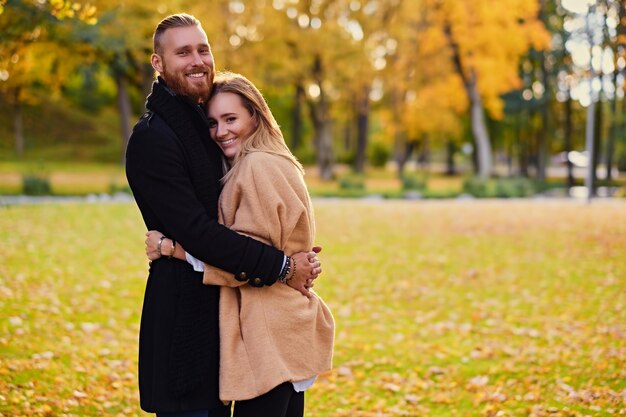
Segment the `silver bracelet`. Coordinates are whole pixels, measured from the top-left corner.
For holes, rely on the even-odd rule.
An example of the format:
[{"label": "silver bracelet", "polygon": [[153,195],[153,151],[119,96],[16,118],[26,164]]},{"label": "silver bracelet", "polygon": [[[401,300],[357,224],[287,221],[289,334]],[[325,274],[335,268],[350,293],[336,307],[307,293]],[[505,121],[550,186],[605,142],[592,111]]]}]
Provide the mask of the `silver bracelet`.
[{"label": "silver bracelet", "polygon": [[165,235],[162,235],[159,240],[157,246],[157,250],[160,258],[162,256],[161,248],[163,240],[166,238]]}]

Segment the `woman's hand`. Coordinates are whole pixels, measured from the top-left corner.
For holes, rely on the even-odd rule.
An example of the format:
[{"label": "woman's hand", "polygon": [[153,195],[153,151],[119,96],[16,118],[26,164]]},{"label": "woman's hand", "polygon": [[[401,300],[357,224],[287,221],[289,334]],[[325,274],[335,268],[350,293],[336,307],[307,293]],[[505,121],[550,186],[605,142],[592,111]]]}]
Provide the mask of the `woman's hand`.
[{"label": "woman's hand", "polygon": [[158,243],[163,233],[158,231],[152,230],[146,233],[146,238],[145,242],[146,246],[146,254],[149,260],[153,261],[160,258],[162,254],[159,254],[158,247]]},{"label": "woman's hand", "polygon": [[[315,247],[310,251],[297,253],[291,256],[292,262],[292,277],[287,281],[287,285],[293,288],[310,298],[312,295],[310,290],[314,285],[313,281],[318,277],[321,272],[321,263],[317,257],[317,253],[321,252],[321,247]],[[293,272],[295,264],[295,273]]]}]

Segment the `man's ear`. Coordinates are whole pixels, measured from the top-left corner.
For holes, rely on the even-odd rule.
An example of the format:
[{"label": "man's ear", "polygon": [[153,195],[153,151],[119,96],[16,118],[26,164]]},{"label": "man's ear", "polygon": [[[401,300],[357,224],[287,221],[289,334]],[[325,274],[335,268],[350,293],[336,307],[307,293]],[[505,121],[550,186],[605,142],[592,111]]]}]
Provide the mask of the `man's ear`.
[{"label": "man's ear", "polygon": [[151,56],[151,64],[154,70],[158,72],[160,75],[163,71],[163,66],[162,59],[159,54],[153,53]]}]

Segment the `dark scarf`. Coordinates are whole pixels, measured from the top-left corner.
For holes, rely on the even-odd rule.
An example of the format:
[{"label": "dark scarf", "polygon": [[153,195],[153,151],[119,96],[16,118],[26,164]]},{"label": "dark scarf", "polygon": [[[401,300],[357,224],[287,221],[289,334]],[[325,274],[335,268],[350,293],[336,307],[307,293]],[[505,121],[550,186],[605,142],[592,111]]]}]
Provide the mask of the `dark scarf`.
[{"label": "dark scarf", "polygon": [[218,148],[209,138],[208,125],[208,120],[204,114],[204,109],[194,103],[187,97],[174,95],[165,83],[163,79],[159,77],[153,84],[151,94],[147,97],[146,108],[155,113],[164,120],[167,125],[172,129],[183,146],[187,159],[190,163],[191,177],[195,193],[212,218],[217,218],[217,204],[219,191],[219,182],[215,175],[221,168],[221,161]]}]

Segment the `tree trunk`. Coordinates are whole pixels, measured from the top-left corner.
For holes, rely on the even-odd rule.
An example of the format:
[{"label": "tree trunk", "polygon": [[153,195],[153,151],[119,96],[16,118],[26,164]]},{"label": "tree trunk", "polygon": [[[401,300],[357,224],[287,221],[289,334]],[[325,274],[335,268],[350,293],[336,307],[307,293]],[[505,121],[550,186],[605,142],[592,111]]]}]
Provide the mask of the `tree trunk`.
[{"label": "tree trunk", "polygon": [[448,140],[446,147],[446,166],[445,175],[450,176],[456,175],[457,173],[454,157],[457,150],[456,144],[452,140]]},{"label": "tree trunk", "polygon": [[317,154],[317,161],[321,180],[329,180],[333,179],[334,152],[333,151],[332,140],[331,121],[329,115],[329,105],[326,99],[323,87],[323,72],[321,56],[315,55],[312,73],[313,77],[320,89],[320,94],[316,102],[310,100],[311,115],[315,132],[315,142]]},{"label": "tree trunk", "polygon": [[[546,51],[539,51],[539,66],[542,83],[544,88],[544,96],[540,111],[541,121],[541,125],[538,130],[537,139],[537,179],[540,181],[545,181],[547,176],[546,172],[549,159],[549,140],[548,133],[550,129],[549,111],[550,97],[549,75],[546,66]],[[540,6],[538,16],[539,20],[543,22],[546,27],[549,25],[546,13],[546,0],[540,0]]]},{"label": "tree trunk", "polygon": [[120,131],[122,143],[122,164],[125,160],[125,154],[126,148],[131,132],[130,122],[131,118],[131,107],[128,89],[127,80],[124,73],[120,72],[116,72],[115,77],[117,88],[117,104],[120,117]]},{"label": "tree trunk", "polygon": [[478,168],[478,176],[484,179],[488,178],[492,175],[493,167],[490,138],[486,124],[484,108],[482,102],[477,86],[478,82],[476,72],[472,69],[466,69],[463,64],[461,57],[459,46],[454,39],[452,33],[449,22],[445,22],[444,31],[447,37],[452,50],[452,56],[455,67],[458,74],[461,78],[465,87],[470,103],[470,120],[472,133],[475,141],[476,147],[475,151]]},{"label": "tree trunk", "polygon": [[369,89],[364,86],[357,108],[358,108],[357,117],[357,150],[355,164],[355,171],[358,173],[363,173],[366,159],[366,152],[368,137],[369,111]]},{"label": "tree trunk", "polygon": [[[538,129],[537,134],[537,179],[540,181],[545,181],[548,161],[549,157],[548,153],[549,147],[547,134],[549,130],[549,98],[544,96],[544,102],[541,106],[540,115],[541,124]],[[545,60],[545,52],[540,52],[540,68],[542,79],[544,86],[545,95],[549,94],[548,78]]]},{"label": "tree trunk", "polygon": [[[616,93],[614,93],[611,102],[611,112],[612,114],[607,143],[605,162],[606,170],[605,180],[609,183],[612,179],[612,168],[614,156],[615,143],[616,141],[618,124],[620,120],[618,102]],[[618,53],[617,48],[614,48],[615,64],[615,68],[613,74],[613,84],[617,91],[618,85],[619,68],[617,64],[618,60]]]},{"label": "tree trunk", "polygon": [[352,120],[350,118],[345,124],[343,131],[343,151],[349,152],[352,150],[352,146],[353,138],[352,140],[353,132]]},{"label": "tree trunk", "polygon": [[600,97],[595,107],[596,115],[594,125],[593,139],[594,143],[592,157],[591,161],[593,165],[592,172],[593,179],[592,183],[594,187],[594,196],[596,191],[598,176],[598,167],[600,160],[600,156],[602,152],[601,148],[603,132],[603,120],[604,118],[603,103]]},{"label": "tree trunk", "polygon": [[[536,118],[536,112],[532,107],[528,111],[528,139],[526,143],[527,157],[527,168],[533,167],[535,171],[531,173],[536,177],[538,170],[538,137],[537,139],[538,133],[535,122]],[[527,176],[529,174],[527,169]]]},{"label": "tree trunk", "polygon": [[[586,17],[586,32],[590,43],[589,48],[590,55],[589,59],[590,71],[588,82],[591,100],[587,110],[585,136],[585,147],[587,154],[587,170],[585,178],[585,185],[587,189],[587,202],[590,203],[595,194],[595,151],[594,147],[595,143],[595,123],[598,123],[595,119],[596,114],[595,110],[596,100],[593,87],[593,81],[596,76],[592,60],[593,52],[593,32],[591,28],[590,17],[590,13]],[[591,5],[591,10],[595,12],[595,7]]]},{"label": "tree trunk", "polygon": [[564,144],[566,156],[567,178],[566,183],[568,190],[568,195],[570,189],[574,186],[573,165],[569,158],[569,154],[572,150],[572,133],[573,129],[572,118],[572,99],[570,94],[568,90],[568,96],[565,102],[565,121],[564,140]]},{"label": "tree trunk", "polygon": [[294,106],[292,116],[292,136],[291,140],[292,150],[296,150],[300,148],[302,141],[302,105],[304,101],[305,97],[305,91],[303,86],[301,82],[297,82],[295,88]]},{"label": "tree trunk", "polygon": [[[518,155],[519,175],[527,178],[529,175],[529,169],[528,165],[529,157],[529,137],[530,135],[520,129],[518,140]],[[524,123],[530,125],[529,121],[525,119]],[[522,113],[520,113],[520,117],[524,117]]]},{"label": "tree trunk", "polygon": [[407,163],[411,156],[415,148],[417,141],[405,141],[403,147],[402,145],[403,151],[399,152],[396,160],[398,165],[398,172],[399,178],[402,178],[406,163]]},{"label": "tree trunk", "polygon": [[585,148],[587,152],[588,159],[587,166],[587,171],[585,179],[585,183],[588,193],[587,199],[589,203],[594,195],[595,189],[593,182],[594,182],[593,168],[594,142],[594,132],[595,110],[595,99],[592,97],[591,101],[587,109],[585,137]]},{"label": "tree trunk", "polygon": [[431,160],[430,156],[431,154],[429,136],[425,135],[424,139],[420,141],[420,144],[418,156],[418,163],[421,169],[428,169],[430,165]]},{"label": "tree trunk", "polygon": [[13,115],[14,119],[14,129],[15,151],[16,155],[20,157],[24,155],[25,144],[23,128],[23,115],[21,99],[21,87],[16,87],[14,91],[14,111]]},{"label": "tree trunk", "polygon": [[406,152],[409,145],[407,140],[405,131],[402,128],[401,114],[402,110],[401,101],[402,93],[396,89],[391,90],[391,107],[393,114],[393,123],[394,127],[393,136],[393,158],[396,164],[398,178],[402,178],[403,176],[405,165],[407,158]]},{"label": "tree trunk", "polygon": [[312,105],[311,109],[313,116],[313,124],[315,132],[315,145],[317,153],[317,162],[319,170],[319,175],[322,180],[332,180],[334,176],[333,172],[334,158],[332,146],[332,138],[330,122],[323,116],[327,111],[326,107],[319,105]]},{"label": "tree trunk", "polygon": [[472,131],[476,145],[476,153],[478,165],[478,177],[486,179],[492,175],[493,167],[490,138],[488,132],[485,119],[484,109],[480,95],[477,88],[477,84],[474,74],[466,86],[471,105],[471,121]]}]

